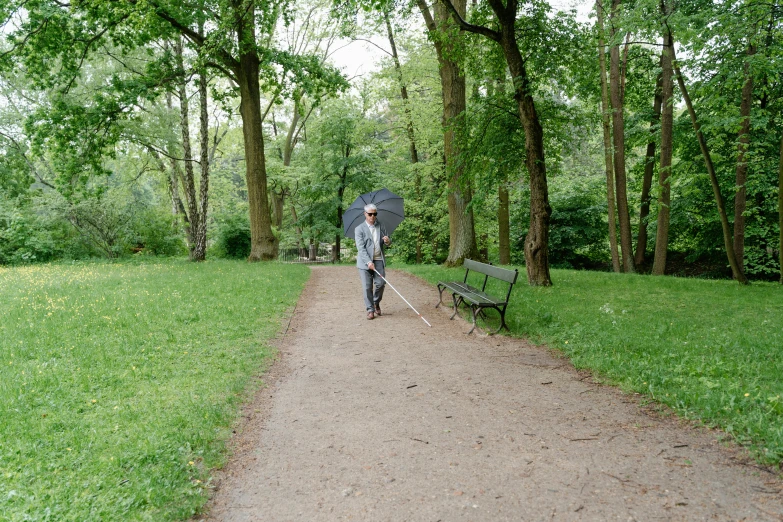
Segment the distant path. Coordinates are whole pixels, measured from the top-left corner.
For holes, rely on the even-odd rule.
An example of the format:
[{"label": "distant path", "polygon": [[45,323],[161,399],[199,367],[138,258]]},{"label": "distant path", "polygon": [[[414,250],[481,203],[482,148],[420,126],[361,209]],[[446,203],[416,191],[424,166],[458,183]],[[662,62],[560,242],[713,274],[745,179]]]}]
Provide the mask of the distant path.
[{"label": "distant path", "polygon": [[748,463],[742,453],[719,444],[720,433],[690,427],[684,422],[645,411],[635,397],[595,383],[565,362],[523,341],[504,337],[466,336],[467,322],[449,321],[447,312],[433,309],[438,290],[405,273],[391,270],[388,278],[434,327],[429,328],[388,288],[383,303],[384,317],[366,321],[356,268],[318,266],[313,271],[285,337],[280,342],[281,357],[265,380],[271,383],[248,409],[249,419],[237,438],[235,455],[221,475],[205,521],[338,521],[671,520],[783,520],[783,486],[775,476]]}]

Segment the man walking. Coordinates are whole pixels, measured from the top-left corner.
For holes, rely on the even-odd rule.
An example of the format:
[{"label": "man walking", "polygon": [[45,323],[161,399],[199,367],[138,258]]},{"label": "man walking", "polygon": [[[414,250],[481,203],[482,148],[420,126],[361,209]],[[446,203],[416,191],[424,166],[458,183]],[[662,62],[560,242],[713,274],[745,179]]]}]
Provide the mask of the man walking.
[{"label": "man walking", "polygon": [[379,275],[385,277],[385,265],[384,250],[391,242],[386,232],[384,225],[377,220],[377,206],[371,203],[364,207],[365,221],[355,228],[355,241],[358,249],[357,258],[357,265],[362,283],[364,300],[368,321],[382,315],[380,305],[385,284]]}]

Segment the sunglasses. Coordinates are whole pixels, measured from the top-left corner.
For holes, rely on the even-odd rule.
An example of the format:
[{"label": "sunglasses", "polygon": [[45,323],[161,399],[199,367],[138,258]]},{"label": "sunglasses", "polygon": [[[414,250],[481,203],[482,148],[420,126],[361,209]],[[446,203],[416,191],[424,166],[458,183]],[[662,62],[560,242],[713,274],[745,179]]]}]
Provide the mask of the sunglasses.
[{"label": "sunglasses", "polygon": [[377,216],[377,212],[367,212],[366,214],[370,216]]}]

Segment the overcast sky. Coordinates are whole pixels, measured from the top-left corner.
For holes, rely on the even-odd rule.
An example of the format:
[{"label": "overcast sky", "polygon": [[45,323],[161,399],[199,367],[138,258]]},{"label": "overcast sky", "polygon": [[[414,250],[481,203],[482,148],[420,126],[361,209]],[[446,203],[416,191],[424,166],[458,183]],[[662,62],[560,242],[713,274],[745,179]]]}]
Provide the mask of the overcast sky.
[{"label": "overcast sky", "polygon": [[[388,55],[378,47],[390,51],[388,40],[384,37],[378,36],[372,38],[372,43],[360,40],[351,42],[345,41],[335,47],[339,48],[331,56],[332,62],[344,72],[348,78],[358,77],[372,72],[378,69],[378,63],[381,58]],[[582,22],[588,22],[590,13],[594,6],[594,0],[550,0],[550,4],[555,9],[560,10],[577,9],[577,19]]]}]

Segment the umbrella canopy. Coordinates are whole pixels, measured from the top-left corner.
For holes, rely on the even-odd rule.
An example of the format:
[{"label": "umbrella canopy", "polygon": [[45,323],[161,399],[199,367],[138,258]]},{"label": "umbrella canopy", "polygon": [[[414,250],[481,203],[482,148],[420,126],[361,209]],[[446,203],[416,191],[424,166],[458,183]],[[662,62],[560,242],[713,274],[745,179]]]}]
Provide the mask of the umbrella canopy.
[{"label": "umbrella canopy", "polygon": [[387,189],[383,189],[358,196],[351,206],[347,209],[343,216],[344,233],[345,237],[353,239],[355,228],[365,220],[364,211],[364,206],[370,203],[375,204],[378,210],[378,214],[377,218],[386,228],[387,234],[391,234],[402,221],[404,218],[404,211],[403,198],[396,195]]}]

